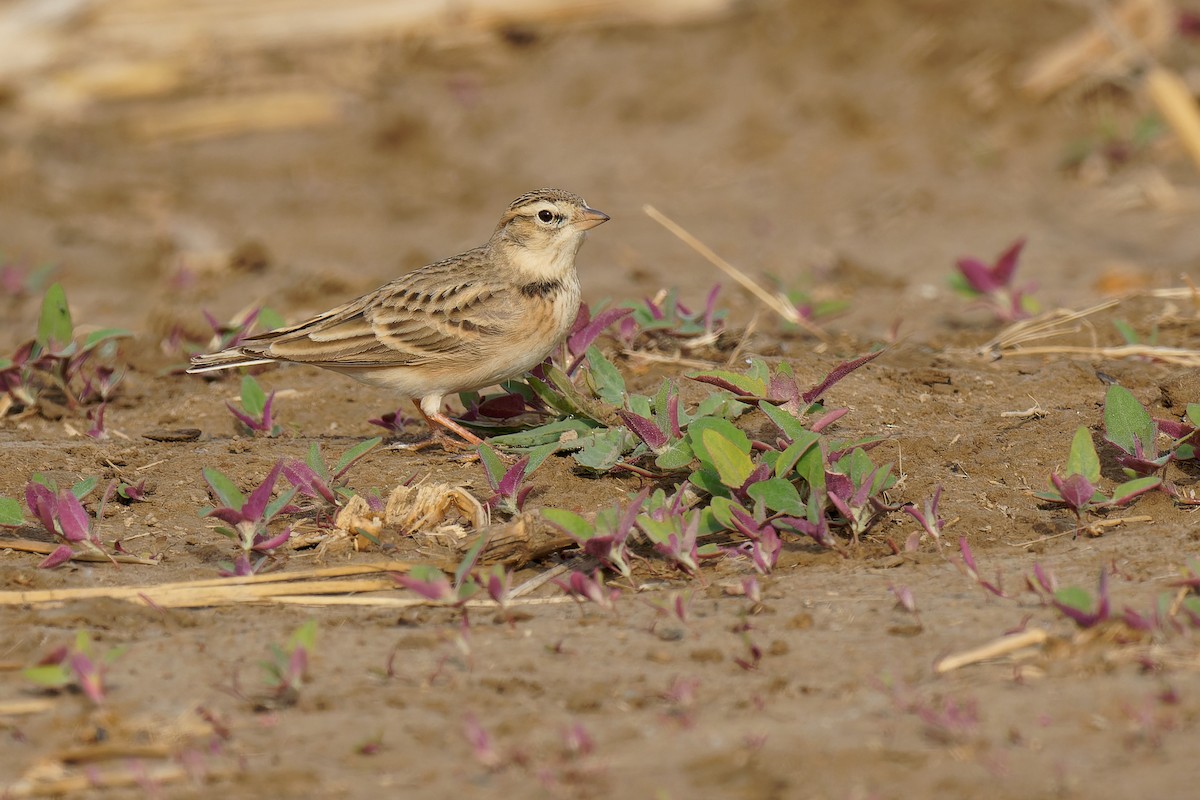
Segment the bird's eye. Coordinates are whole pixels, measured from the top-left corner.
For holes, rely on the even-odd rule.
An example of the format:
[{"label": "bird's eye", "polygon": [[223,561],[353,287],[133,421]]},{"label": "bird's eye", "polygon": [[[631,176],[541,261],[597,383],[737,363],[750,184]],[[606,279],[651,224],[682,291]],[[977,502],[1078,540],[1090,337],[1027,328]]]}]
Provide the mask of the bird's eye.
[{"label": "bird's eye", "polygon": [[550,210],[544,209],[538,212],[538,219],[545,223],[549,223],[553,221],[555,217],[553,213]]}]

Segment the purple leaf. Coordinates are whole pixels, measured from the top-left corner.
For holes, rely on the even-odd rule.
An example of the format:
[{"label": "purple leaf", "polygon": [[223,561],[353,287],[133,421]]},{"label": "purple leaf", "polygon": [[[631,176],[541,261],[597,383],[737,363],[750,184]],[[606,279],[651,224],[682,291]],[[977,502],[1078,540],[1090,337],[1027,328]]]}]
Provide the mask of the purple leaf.
[{"label": "purple leaf", "polygon": [[236,407],[231,403],[227,401],[226,406],[232,415],[247,428],[253,431],[261,430],[262,426],[261,422],[248,415]]},{"label": "purple leaf", "polygon": [[651,420],[629,411],[618,409],[617,414],[631,431],[653,450],[657,452],[667,444],[668,438],[666,434],[658,428],[656,424]]},{"label": "purple leaf", "polygon": [[299,493],[307,497],[323,499],[328,502],[335,503],[337,498],[324,479],[319,476],[313,469],[303,462],[294,460],[285,465],[282,471],[283,477],[296,488]]},{"label": "purple leaf", "polygon": [[714,323],[716,306],[716,301],[722,286],[718,283],[713,286],[706,299],[704,317],[704,327],[707,332],[712,332]]},{"label": "purple leaf", "polygon": [[59,492],[57,500],[57,513],[62,535],[70,542],[80,542],[88,539],[89,529],[89,518],[82,504],[69,489],[64,489]]},{"label": "purple leaf", "polygon": [[803,402],[811,404],[820,398],[827,390],[854,371],[883,354],[887,349],[883,349],[849,361],[844,361],[837,366],[818,384],[802,395]]},{"label": "purple leaf", "polygon": [[849,413],[849,409],[845,408],[839,408],[828,412],[817,419],[810,424],[809,429],[814,433],[819,433],[842,417]]},{"label": "purple leaf", "polygon": [[494,419],[510,419],[526,412],[529,408],[525,398],[521,394],[512,393],[487,399],[478,406],[477,411],[480,415]]},{"label": "purple leaf", "polygon": [[1012,281],[1019,259],[1022,250],[1027,241],[1023,237],[1018,239],[1006,250],[1000,255],[990,272],[993,279],[999,287],[1008,286]]},{"label": "purple leaf", "polygon": [[102,679],[102,674],[90,657],[81,652],[73,652],[68,659],[68,666],[75,675],[80,689],[90,700],[99,705],[104,702],[104,695]]},{"label": "purple leaf", "polygon": [[512,497],[517,491],[525,477],[526,470],[531,459],[527,454],[506,471],[497,485],[496,492],[500,497]]},{"label": "purple leaf", "polygon": [[274,399],[276,395],[276,390],[272,390],[265,399],[262,414],[262,419],[259,430],[266,432],[271,432],[273,427],[272,422],[272,408]]},{"label": "purple leaf", "polygon": [[279,459],[263,481],[248,497],[241,511],[244,519],[255,521],[260,520],[267,506],[270,502],[274,487],[283,470],[284,465],[283,461]]},{"label": "purple leaf", "polygon": [[996,281],[990,269],[977,259],[967,257],[959,259],[956,263],[957,267],[971,289],[980,294],[989,294],[1002,287]]},{"label": "purple leaf", "polygon": [[74,556],[74,551],[68,545],[60,545],[40,563],[38,564],[38,568],[43,569],[49,569],[54,568],[70,560]]},{"label": "purple leaf", "polygon": [[[573,355],[582,355],[595,340],[609,327],[614,323],[627,317],[633,313],[633,308],[612,308],[601,312],[577,330],[572,332],[568,338],[568,348]],[[581,314],[586,314],[587,310],[585,305],[581,310]]]},{"label": "purple leaf", "polygon": [[106,435],[104,423],[104,416],[107,405],[107,402],[102,402],[96,409],[90,409],[87,413],[87,418],[93,422],[87,433],[89,437],[97,439],[103,439]]},{"label": "purple leaf", "polygon": [[259,552],[269,552],[285,544],[289,539],[292,533],[292,529],[288,527],[274,537],[259,540],[258,536],[252,547],[253,550]]},{"label": "purple leaf", "polygon": [[1087,478],[1080,474],[1073,474],[1064,479],[1055,473],[1051,475],[1051,479],[1065,503],[1077,512],[1089,505],[1096,492],[1096,488]]},{"label": "purple leaf", "polygon": [[679,409],[680,398],[677,390],[672,392],[668,400],[668,421],[671,432],[675,438],[682,438],[682,433],[680,424]]},{"label": "purple leaf", "polygon": [[253,520],[247,517],[239,510],[226,507],[218,507],[209,511],[205,516],[215,518],[227,523],[227,524],[236,526],[244,522]]},{"label": "purple leaf", "polygon": [[450,601],[456,599],[455,593],[448,579],[443,575],[436,576],[430,580],[422,580],[406,575],[397,575],[393,578],[403,587],[433,601],[438,602]]},{"label": "purple leaf", "polygon": [[26,486],[25,498],[27,506],[32,514],[38,519],[46,530],[51,533],[58,533],[54,520],[57,512],[57,502],[53,493],[50,489],[39,483],[31,482]]}]

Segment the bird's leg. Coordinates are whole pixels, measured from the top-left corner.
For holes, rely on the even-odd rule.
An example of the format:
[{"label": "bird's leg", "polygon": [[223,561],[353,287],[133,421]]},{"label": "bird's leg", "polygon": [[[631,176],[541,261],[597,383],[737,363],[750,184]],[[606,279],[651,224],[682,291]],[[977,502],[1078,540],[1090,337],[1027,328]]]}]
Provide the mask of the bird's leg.
[{"label": "bird's leg", "polygon": [[[460,452],[473,449],[484,441],[439,411],[428,415],[418,402],[414,401],[415,406],[430,428],[434,438],[446,449]],[[465,440],[471,446],[465,446],[461,443],[448,436],[438,426],[447,429]]]}]

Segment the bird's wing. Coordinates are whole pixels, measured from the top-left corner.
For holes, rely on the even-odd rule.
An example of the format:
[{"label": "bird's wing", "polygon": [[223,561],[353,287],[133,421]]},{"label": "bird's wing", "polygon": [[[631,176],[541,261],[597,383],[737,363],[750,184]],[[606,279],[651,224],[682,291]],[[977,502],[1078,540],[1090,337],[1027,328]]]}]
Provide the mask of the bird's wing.
[{"label": "bird's wing", "polygon": [[503,332],[505,322],[519,312],[514,303],[519,293],[512,288],[479,276],[487,274],[486,264],[472,263],[485,259],[487,255],[472,251],[462,256],[416,270],[359,299],[294,326],[247,339],[238,346],[243,354],[342,369],[418,365],[437,361],[447,356],[484,354],[480,342]]}]

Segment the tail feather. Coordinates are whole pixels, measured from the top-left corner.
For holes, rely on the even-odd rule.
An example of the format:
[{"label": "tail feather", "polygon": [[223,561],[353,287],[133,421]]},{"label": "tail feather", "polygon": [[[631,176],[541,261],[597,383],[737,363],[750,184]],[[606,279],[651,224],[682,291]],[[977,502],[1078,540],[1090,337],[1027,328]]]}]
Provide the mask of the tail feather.
[{"label": "tail feather", "polygon": [[271,363],[276,360],[247,353],[238,348],[234,348],[214,353],[195,355],[191,357],[191,365],[186,372],[193,374]]}]

